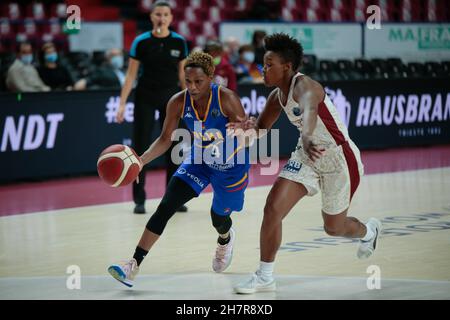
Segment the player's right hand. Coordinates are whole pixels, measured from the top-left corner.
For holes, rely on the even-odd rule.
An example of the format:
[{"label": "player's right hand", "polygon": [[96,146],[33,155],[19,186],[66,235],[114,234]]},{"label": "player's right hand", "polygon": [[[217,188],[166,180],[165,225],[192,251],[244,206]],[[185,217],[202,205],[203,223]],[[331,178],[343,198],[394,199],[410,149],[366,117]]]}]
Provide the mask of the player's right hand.
[{"label": "player's right hand", "polygon": [[116,117],[116,122],[118,123],[122,123],[124,121],[124,117],[125,105],[120,105],[117,112]]},{"label": "player's right hand", "polygon": [[308,156],[313,162],[320,159],[325,153],[325,149],[324,148],[317,145],[312,141],[312,138],[306,135],[302,135],[301,139],[302,139],[303,148],[305,152]]}]

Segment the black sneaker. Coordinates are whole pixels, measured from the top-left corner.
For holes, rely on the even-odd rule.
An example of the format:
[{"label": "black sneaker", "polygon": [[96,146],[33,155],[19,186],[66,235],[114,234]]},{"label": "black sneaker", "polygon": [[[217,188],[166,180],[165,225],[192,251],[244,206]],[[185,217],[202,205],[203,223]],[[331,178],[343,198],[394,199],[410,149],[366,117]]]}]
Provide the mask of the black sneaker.
[{"label": "black sneaker", "polygon": [[183,205],[177,209],[177,212],[187,212],[188,210],[188,208],[184,205]]},{"label": "black sneaker", "polygon": [[144,204],[136,204],[135,208],[134,209],[134,213],[137,214],[145,214],[146,212]]}]

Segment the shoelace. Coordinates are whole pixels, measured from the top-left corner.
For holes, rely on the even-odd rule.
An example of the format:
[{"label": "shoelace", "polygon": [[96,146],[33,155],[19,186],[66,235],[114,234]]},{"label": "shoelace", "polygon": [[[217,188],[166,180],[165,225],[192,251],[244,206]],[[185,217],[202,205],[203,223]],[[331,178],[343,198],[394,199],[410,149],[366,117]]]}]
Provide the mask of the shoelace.
[{"label": "shoelace", "polygon": [[127,277],[131,272],[133,270],[134,260],[129,260],[131,261],[127,261],[123,267],[124,268],[124,272],[127,274]]},{"label": "shoelace", "polygon": [[256,273],[255,272],[252,276],[252,278],[248,281],[247,285],[248,287],[255,288],[257,286],[258,282],[258,277]]},{"label": "shoelace", "polygon": [[219,244],[216,250],[216,259],[221,260],[225,260],[225,256],[227,252],[227,245],[223,246]]}]

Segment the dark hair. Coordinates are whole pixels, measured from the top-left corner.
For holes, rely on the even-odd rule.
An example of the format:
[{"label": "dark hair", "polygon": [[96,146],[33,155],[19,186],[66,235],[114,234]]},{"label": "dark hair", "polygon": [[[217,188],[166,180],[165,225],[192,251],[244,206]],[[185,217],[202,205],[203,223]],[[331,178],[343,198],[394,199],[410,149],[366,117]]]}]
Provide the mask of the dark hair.
[{"label": "dark hair", "polygon": [[151,12],[153,12],[153,10],[157,7],[167,7],[171,9],[172,9],[172,8],[169,2],[167,1],[156,1],[156,2],[152,4],[151,9],[150,13]]},{"label": "dark hair", "polygon": [[51,48],[55,49],[56,52],[56,48],[55,45],[51,42],[47,42],[42,46],[41,51],[45,53],[46,50]]},{"label": "dark hair", "polygon": [[243,44],[245,45],[240,46],[238,50],[238,54],[241,54],[246,51],[253,51],[254,53],[254,47],[252,45],[248,44]]},{"label": "dark hair", "polygon": [[256,47],[259,43],[257,42],[261,41],[262,43],[263,38],[267,35],[266,31],[262,30],[255,30],[252,37],[252,45]]},{"label": "dark hair", "polygon": [[303,58],[303,48],[300,42],[286,34],[281,33],[277,33],[265,37],[264,40],[265,51],[272,51],[276,53],[286,62],[291,62],[294,71],[298,71],[302,64]]},{"label": "dark hair", "polygon": [[205,53],[220,52],[224,51],[223,50],[223,47],[221,42],[216,40],[210,40],[205,44],[204,51]]},{"label": "dark hair", "polygon": [[23,42],[19,42],[16,48],[17,53],[20,53],[20,51],[23,45],[24,46],[31,46],[31,47],[33,51],[33,47],[31,43],[32,42],[26,41],[21,41]]},{"label": "dark hair", "polygon": [[192,52],[187,58],[184,67],[184,69],[189,68],[187,67],[201,68],[206,75],[210,77],[214,76],[214,71],[215,69],[212,56],[206,53],[202,52]]}]

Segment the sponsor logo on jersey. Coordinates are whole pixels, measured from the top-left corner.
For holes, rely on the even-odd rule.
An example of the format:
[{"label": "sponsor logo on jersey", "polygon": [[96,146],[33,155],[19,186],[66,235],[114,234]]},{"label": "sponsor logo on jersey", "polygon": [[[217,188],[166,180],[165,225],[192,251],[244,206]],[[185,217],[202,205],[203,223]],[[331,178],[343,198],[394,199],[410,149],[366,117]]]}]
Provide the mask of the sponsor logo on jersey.
[{"label": "sponsor logo on jersey", "polygon": [[173,49],[171,51],[170,50],[171,56],[179,58],[177,57],[180,57],[181,52],[179,51],[181,50],[175,50]]},{"label": "sponsor logo on jersey", "polygon": [[302,166],[302,164],[298,161],[293,160],[289,160],[287,164],[284,166],[283,170],[288,171],[292,173],[298,173]]}]

